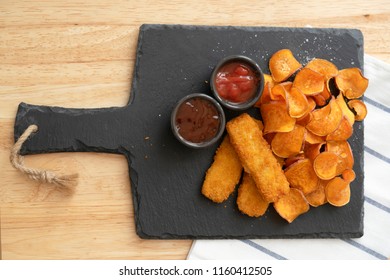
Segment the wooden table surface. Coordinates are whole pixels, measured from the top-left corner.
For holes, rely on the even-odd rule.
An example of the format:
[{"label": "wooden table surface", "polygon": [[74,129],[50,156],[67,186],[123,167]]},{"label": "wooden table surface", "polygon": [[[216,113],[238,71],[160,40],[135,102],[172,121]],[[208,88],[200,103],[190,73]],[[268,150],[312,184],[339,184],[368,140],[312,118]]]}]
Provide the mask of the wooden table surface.
[{"label": "wooden table surface", "polygon": [[125,105],[129,98],[139,25],[145,23],[217,25],[312,27],[357,28],[363,32],[365,39],[365,52],[390,63],[390,0],[302,1],[224,1],[219,0],[175,1],[98,0],[90,1],[37,1],[1,0],[0,5],[0,159],[1,180],[0,197],[1,259],[186,259],[192,240],[141,240],[135,233],[134,220],[127,163],[124,156],[94,153],[58,153],[26,156],[26,165],[38,168],[56,170],[63,173],[79,172],[79,185],[71,197],[50,186],[33,182],[13,168],[9,162],[10,150],[13,144],[13,126],[18,104],[23,101],[32,104],[79,108],[94,108]]}]

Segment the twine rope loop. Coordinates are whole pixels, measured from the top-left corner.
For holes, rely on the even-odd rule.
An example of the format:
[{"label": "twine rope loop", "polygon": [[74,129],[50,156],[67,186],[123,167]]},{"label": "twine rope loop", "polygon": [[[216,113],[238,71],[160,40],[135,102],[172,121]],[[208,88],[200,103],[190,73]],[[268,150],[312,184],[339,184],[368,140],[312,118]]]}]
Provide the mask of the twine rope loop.
[{"label": "twine rope loop", "polygon": [[12,148],[10,156],[10,161],[14,168],[27,175],[31,179],[42,183],[46,183],[53,184],[60,187],[67,188],[71,188],[77,185],[77,181],[78,175],[76,174],[58,176],[57,174],[52,171],[48,170],[43,170],[32,168],[25,166],[24,161],[24,157],[20,153],[21,149],[23,145],[32,134],[38,132],[38,125],[30,125],[23,133],[16,142]]}]

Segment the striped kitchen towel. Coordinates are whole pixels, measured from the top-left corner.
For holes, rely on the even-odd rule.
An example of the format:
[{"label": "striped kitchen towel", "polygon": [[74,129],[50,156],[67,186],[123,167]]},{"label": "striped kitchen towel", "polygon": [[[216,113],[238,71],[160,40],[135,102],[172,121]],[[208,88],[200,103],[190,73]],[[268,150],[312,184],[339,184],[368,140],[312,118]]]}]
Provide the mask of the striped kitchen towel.
[{"label": "striped kitchen towel", "polygon": [[390,259],[390,253],[390,64],[385,63],[369,55],[365,55],[364,75],[370,80],[369,86],[365,94],[364,100],[368,110],[368,114],[365,120],[364,166],[365,170],[364,237],[354,239],[267,239],[245,240],[195,240],[188,255],[189,260],[210,259],[214,260],[231,259],[261,259],[330,260],[339,259],[343,260],[366,259]]}]

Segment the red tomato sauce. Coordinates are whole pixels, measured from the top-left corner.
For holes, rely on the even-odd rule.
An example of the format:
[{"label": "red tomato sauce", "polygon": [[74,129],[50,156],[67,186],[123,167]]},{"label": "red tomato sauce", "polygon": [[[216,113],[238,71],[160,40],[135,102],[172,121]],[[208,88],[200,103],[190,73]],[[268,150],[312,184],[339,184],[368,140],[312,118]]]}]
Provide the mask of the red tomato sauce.
[{"label": "red tomato sauce", "polygon": [[215,83],[215,87],[220,97],[228,101],[236,103],[241,103],[249,100],[252,98],[256,91],[258,83],[258,79],[253,69],[244,63],[240,62],[231,62],[233,63],[228,63],[222,66],[217,73]]}]

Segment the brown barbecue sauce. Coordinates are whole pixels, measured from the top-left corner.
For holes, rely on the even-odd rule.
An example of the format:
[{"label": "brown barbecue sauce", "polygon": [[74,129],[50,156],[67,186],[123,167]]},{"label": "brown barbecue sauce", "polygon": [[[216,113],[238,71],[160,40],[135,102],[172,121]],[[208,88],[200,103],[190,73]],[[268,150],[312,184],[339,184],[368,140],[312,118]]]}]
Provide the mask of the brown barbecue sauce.
[{"label": "brown barbecue sauce", "polygon": [[217,135],[220,124],[220,117],[216,107],[211,102],[207,100],[202,98],[195,97],[188,100],[179,106],[176,116],[176,120],[175,121],[178,132],[183,138],[190,142],[197,143],[206,142]]}]

